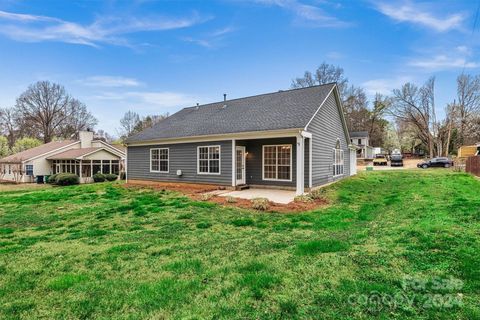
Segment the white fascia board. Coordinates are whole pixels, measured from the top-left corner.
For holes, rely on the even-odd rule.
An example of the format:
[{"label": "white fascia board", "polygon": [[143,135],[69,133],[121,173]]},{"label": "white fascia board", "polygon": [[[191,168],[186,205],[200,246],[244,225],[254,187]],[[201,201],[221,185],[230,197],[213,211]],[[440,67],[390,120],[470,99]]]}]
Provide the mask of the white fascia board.
[{"label": "white fascia board", "polygon": [[200,142],[221,141],[231,141],[232,139],[241,140],[262,139],[271,138],[292,137],[296,137],[303,128],[292,128],[294,129],[275,130],[263,131],[259,131],[239,133],[235,133],[212,135],[198,136],[194,137],[176,138],[162,139],[138,142],[133,142],[127,145],[127,147],[132,146],[146,146],[159,144],[167,144],[190,143]]}]

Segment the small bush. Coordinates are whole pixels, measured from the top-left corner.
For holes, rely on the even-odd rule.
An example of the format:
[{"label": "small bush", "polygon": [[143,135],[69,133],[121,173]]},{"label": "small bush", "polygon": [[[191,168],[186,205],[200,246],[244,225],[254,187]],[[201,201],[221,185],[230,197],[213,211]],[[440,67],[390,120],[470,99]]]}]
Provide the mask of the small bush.
[{"label": "small bush", "polygon": [[96,173],[98,174],[94,174],[92,178],[93,178],[94,182],[104,182],[106,180],[105,175],[104,175],[100,173]]},{"label": "small bush", "polygon": [[310,192],[309,194],[310,198],[314,199],[315,200],[323,199],[325,197],[326,189],[322,188],[321,189],[317,189]]},{"label": "small bush", "polygon": [[107,181],[114,181],[118,179],[118,175],[114,174],[105,174],[104,176]]},{"label": "small bush", "polygon": [[52,174],[54,175],[49,176],[47,181],[46,182],[50,184],[56,184],[56,179],[58,175],[59,174]]},{"label": "small bush", "polygon": [[201,199],[202,201],[206,201],[210,200],[213,196],[212,194],[206,193],[201,195]]},{"label": "small bush", "polygon": [[226,198],[226,202],[229,203],[236,203],[237,201],[237,199],[231,196],[227,196]]},{"label": "small bush", "polygon": [[79,184],[80,182],[79,176],[78,176],[74,174],[66,173],[61,173],[63,174],[58,174],[56,178],[56,184],[60,186],[64,186],[75,185]]},{"label": "small bush", "polygon": [[315,201],[312,199],[314,198],[312,198],[308,195],[298,195],[300,196],[296,196],[294,199],[295,202],[302,202],[307,203]]},{"label": "small bush", "polygon": [[252,208],[258,210],[264,211],[268,209],[269,205],[269,203],[268,199],[264,198],[256,198],[252,199]]}]

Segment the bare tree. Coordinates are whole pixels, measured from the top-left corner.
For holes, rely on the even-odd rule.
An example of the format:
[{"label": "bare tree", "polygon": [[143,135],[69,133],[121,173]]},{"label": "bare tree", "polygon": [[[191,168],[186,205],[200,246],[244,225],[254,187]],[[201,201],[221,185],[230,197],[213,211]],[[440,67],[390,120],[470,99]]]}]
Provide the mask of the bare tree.
[{"label": "bare tree", "polygon": [[73,130],[85,129],[87,126],[96,124],[96,119],[86,110],[86,106],[68,94],[63,86],[47,81],[40,81],[32,85],[23,93],[17,99],[15,108],[23,124],[35,132],[35,136],[42,139],[45,144],[52,141],[55,136],[67,137],[71,134]]},{"label": "bare tree", "polygon": [[435,147],[439,148],[439,145],[435,139],[438,137],[439,124],[436,118],[434,94],[435,79],[433,76],[420,88],[411,83],[406,83],[399,89],[393,89],[393,99],[389,110],[391,115],[414,126],[417,132],[419,139],[426,145],[431,157],[433,157],[435,152]]},{"label": "bare tree", "polygon": [[140,121],[140,116],[136,113],[132,111],[127,111],[124,115],[120,120],[120,125],[121,125],[120,129],[121,135],[123,138],[127,138],[132,135],[135,131],[136,126],[137,126]]},{"label": "bare tree", "polygon": [[18,139],[21,134],[19,134],[19,129],[17,123],[18,118],[13,108],[0,108],[0,128],[2,133],[7,137],[9,149],[11,149],[15,143],[16,139]]},{"label": "bare tree", "polygon": [[70,137],[80,131],[83,131],[94,128],[98,122],[96,118],[89,112],[85,104],[78,100],[73,98],[71,98],[67,106],[67,111],[66,111],[69,116],[65,121],[66,122],[59,127],[58,137],[59,136],[66,138]]},{"label": "bare tree", "polygon": [[348,85],[348,79],[344,75],[344,71],[342,67],[336,66],[323,62],[315,71],[313,75],[310,71],[306,71],[303,77],[293,79],[291,86],[293,88],[301,88],[330,83],[336,82],[343,100],[345,98],[344,95]]},{"label": "bare tree", "polygon": [[457,90],[458,102],[456,106],[459,125],[459,144],[472,143],[476,142],[469,138],[469,132],[471,132],[468,128],[474,121],[476,117],[480,116],[480,76],[472,76],[463,74],[457,77]]}]

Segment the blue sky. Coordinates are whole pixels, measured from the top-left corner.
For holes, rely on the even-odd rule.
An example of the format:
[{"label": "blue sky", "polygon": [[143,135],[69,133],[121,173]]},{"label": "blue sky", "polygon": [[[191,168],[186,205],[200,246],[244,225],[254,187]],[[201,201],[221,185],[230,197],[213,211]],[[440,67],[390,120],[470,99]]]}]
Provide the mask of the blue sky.
[{"label": "blue sky", "polygon": [[352,1],[305,0],[209,1],[39,1],[1,0],[0,5],[0,107],[14,106],[16,97],[35,81],[48,80],[63,84],[70,93],[84,102],[99,120],[99,128],[116,135],[119,118],[129,109],[144,114],[174,112],[185,106],[221,100],[224,92],[234,98],[290,88],[291,79],[317,67],[323,61],[343,67],[350,83],[364,87],[370,96],[377,92],[386,94],[408,80],[420,84],[433,74],[437,79],[437,105],[439,110],[456,96],[455,77],[463,71],[478,75],[480,67],[478,31],[472,33],[478,1]]}]

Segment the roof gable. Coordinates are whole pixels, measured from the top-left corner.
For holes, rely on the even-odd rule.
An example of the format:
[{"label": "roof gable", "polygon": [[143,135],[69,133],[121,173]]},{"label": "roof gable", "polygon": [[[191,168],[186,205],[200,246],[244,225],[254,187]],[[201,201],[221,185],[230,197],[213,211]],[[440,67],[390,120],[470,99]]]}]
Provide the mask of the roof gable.
[{"label": "roof gable", "polygon": [[198,136],[259,131],[305,128],[322,103],[336,85],[334,83],[324,85],[276,92],[243,98],[218,102],[196,107],[185,108],[162,121],[151,128],[145,130],[129,138],[127,143],[173,138],[194,137]]}]

